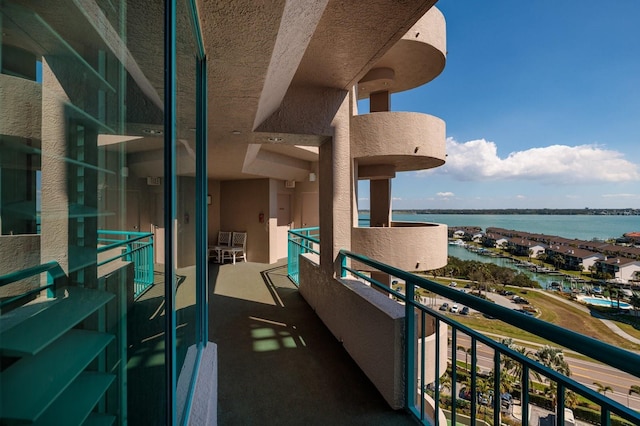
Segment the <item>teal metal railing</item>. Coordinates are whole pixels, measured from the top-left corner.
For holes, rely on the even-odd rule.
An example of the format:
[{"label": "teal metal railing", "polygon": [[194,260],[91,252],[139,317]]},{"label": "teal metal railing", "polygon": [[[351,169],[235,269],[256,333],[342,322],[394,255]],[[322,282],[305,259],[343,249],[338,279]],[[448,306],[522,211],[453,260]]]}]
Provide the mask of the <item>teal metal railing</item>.
[{"label": "teal metal railing", "polygon": [[[413,416],[424,424],[440,424],[440,408],[450,411],[449,418],[452,425],[461,419],[463,409],[468,409],[469,423],[474,426],[481,418],[480,406],[485,405],[493,409],[486,423],[500,426],[507,378],[513,379],[512,374],[520,378],[520,425],[527,426],[535,410],[538,416],[540,412],[536,405],[539,395],[529,389],[534,387],[534,380],[530,380],[530,374],[537,379],[536,385],[547,384],[556,405],[553,414],[557,425],[565,425],[566,392],[571,391],[600,407],[600,413],[590,422],[605,425],[640,425],[639,413],[536,361],[510,347],[457,322],[416,300],[417,292],[423,289],[474,309],[496,320],[500,320],[638,378],[640,377],[640,356],[591,338],[486,301],[479,297],[468,294],[343,249],[340,253],[342,277],[350,274],[395,297],[405,305],[405,336],[414,336],[405,340],[405,382],[406,407]],[[471,363],[462,373],[456,368],[448,368],[450,397],[444,391],[444,371],[440,371],[441,359],[441,324],[446,324],[448,349],[450,366],[459,366],[458,343],[463,341],[471,346],[464,356],[470,352]],[[391,289],[348,265],[348,259],[361,263],[405,282],[405,293]],[[430,329],[435,332],[435,351],[429,351],[424,338],[419,338],[418,330]],[[488,358],[488,365],[481,366],[478,360],[478,345],[494,354]],[[459,380],[468,389],[469,401],[458,401]],[[425,392],[433,395],[434,412],[428,409]],[[488,366],[491,370],[488,382],[480,379],[480,375]],[[436,380],[425,385],[426,371]],[[516,366],[514,370],[506,369],[507,362]]]},{"label": "teal metal railing", "polygon": [[7,285],[45,273],[47,274],[46,284],[32,289],[14,296],[3,299],[0,303],[0,308],[7,306],[17,301],[28,297],[32,295],[46,290],[49,298],[54,297],[55,289],[59,284],[59,281],[67,277],[57,261],[52,261],[47,263],[38,265],[32,267],[7,274],[0,277],[0,287]]},{"label": "teal metal railing", "polygon": [[98,235],[104,236],[98,238],[98,243],[101,244],[98,248],[98,254],[108,252],[115,249],[121,249],[121,252],[117,255],[98,262],[97,266],[101,266],[120,259],[134,263],[134,298],[137,298],[152,286],[154,282],[154,266],[153,237],[153,233],[131,232],[104,230],[98,230]]},{"label": "teal metal railing", "polygon": [[299,255],[307,253],[314,253],[319,255],[320,246],[319,231],[319,227],[311,227],[292,230],[288,231],[288,276],[297,286],[299,283]]}]

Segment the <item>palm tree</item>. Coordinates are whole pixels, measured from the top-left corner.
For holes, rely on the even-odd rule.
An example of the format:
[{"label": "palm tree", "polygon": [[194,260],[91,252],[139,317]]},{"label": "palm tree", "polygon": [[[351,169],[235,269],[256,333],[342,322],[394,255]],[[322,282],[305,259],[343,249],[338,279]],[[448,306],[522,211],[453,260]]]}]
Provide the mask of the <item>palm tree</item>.
[{"label": "palm tree", "polygon": [[613,392],[613,390],[611,386],[607,385],[603,385],[602,383],[598,382],[593,382],[593,386],[594,384],[598,393],[601,393],[606,396],[606,392],[611,391],[609,392]]},{"label": "palm tree", "polygon": [[[476,382],[476,391],[477,395],[475,396],[477,399],[480,394],[481,394],[488,399],[489,393],[490,388],[491,390],[491,385],[488,380],[481,379],[479,378]],[[483,411],[483,417],[486,416],[486,411],[487,409],[485,404],[485,407]],[[493,397],[497,397],[499,396],[495,396]]]},{"label": "palm tree", "polygon": [[469,369],[468,362],[468,357],[471,353],[471,348],[468,348],[462,345],[458,345],[456,349],[459,350],[464,351],[465,353],[465,368],[468,372]]},{"label": "palm tree", "polygon": [[[501,358],[502,367],[504,371],[509,373],[514,379],[518,378],[522,384],[523,380],[524,370],[522,363],[510,357],[505,356]],[[526,349],[523,347],[515,344],[512,338],[505,339],[501,339],[501,343],[508,347],[508,348],[517,352],[523,355],[526,355]]]},{"label": "palm tree", "polygon": [[555,371],[568,377],[570,377],[571,373],[569,365],[564,358],[564,355],[562,349],[546,345],[532,353],[529,353],[534,359],[543,365]]},{"label": "palm tree", "polygon": [[566,390],[565,397],[565,405],[569,407],[570,408],[575,408],[577,405],[579,400],[578,399],[578,395],[574,392],[570,390]]},{"label": "palm tree", "polygon": [[627,406],[629,406],[629,396],[635,393],[635,394],[640,395],[640,385],[631,385],[629,390],[628,393],[627,402]]},{"label": "palm tree", "polygon": [[[514,384],[514,376],[508,373],[507,367],[511,365],[516,362],[512,359],[507,357],[502,357],[501,361],[503,368],[499,371],[505,371],[500,375],[500,379],[499,388],[500,394],[509,393],[513,392]],[[493,369],[489,373],[488,379],[487,379],[490,384],[494,383],[494,377],[495,373]],[[503,359],[508,358],[508,361]]]}]

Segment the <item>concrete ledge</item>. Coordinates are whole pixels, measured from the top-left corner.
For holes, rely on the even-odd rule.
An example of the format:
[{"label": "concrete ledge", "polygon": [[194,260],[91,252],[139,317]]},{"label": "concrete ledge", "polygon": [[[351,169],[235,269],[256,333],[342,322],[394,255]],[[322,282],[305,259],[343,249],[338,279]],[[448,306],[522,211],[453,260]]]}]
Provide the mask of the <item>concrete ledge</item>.
[{"label": "concrete ledge", "polygon": [[336,338],[342,343],[349,354],[375,386],[390,406],[394,409],[401,409],[404,405],[404,364],[403,360],[404,334],[404,308],[381,293],[358,281],[352,280],[338,280],[327,276],[320,271],[318,255],[307,254],[300,257],[300,293]]},{"label": "concrete ledge", "polygon": [[[197,345],[189,346],[177,383],[177,399],[176,404],[177,414],[180,424],[184,424],[184,419],[188,414],[188,424],[199,425],[217,425],[218,359],[216,344],[209,342],[202,350],[199,360]],[[193,392],[193,398],[187,414],[187,401],[192,382],[195,381],[195,386]]]}]

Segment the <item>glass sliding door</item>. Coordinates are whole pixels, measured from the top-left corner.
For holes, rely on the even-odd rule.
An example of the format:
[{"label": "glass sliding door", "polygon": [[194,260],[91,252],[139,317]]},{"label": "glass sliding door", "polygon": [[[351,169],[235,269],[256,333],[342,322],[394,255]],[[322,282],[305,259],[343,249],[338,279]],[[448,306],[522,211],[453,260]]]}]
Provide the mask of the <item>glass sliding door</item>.
[{"label": "glass sliding door", "polygon": [[177,119],[176,138],[177,224],[172,257],[177,267],[177,282],[166,282],[165,271],[164,135],[165,131],[164,52],[164,2],[54,0],[49,2],[3,1],[0,7],[1,46],[0,53],[0,423],[38,422],[53,418],[57,424],[81,424],[91,419],[113,424],[165,424],[167,408],[176,403],[167,399],[165,286],[176,286],[178,343],[176,368],[180,368],[186,347],[195,342],[195,159],[195,83],[196,67],[193,32],[184,1],[177,12],[179,64],[177,71]]}]

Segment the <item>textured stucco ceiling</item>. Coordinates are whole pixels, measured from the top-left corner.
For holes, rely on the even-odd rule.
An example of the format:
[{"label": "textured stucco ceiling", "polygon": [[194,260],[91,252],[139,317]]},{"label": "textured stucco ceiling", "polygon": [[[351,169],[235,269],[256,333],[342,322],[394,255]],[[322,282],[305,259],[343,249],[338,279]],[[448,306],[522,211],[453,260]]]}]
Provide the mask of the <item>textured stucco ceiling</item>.
[{"label": "textured stucco ceiling", "polygon": [[[365,3],[338,0],[278,1],[265,2],[250,0],[230,1],[222,0],[199,0],[198,5],[208,65],[209,109],[209,176],[219,179],[231,179],[255,177],[241,174],[248,144],[264,143],[272,131],[286,142],[274,149],[280,154],[308,160],[308,154],[288,145],[317,145],[326,139],[322,126],[301,125],[300,120],[315,120],[321,123],[331,117],[319,117],[317,103],[332,104],[323,98],[322,89],[348,90],[425,14],[435,1],[399,0],[372,0]],[[327,100],[336,95],[326,91]],[[291,107],[278,110],[283,103]],[[315,96],[308,96],[310,87]],[[305,116],[304,110],[314,111]],[[269,117],[278,114],[276,121]]]},{"label": "textured stucco ceiling", "polygon": [[[314,163],[318,156],[294,145],[320,146],[331,133],[330,121],[350,88],[372,68],[384,55],[434,4],[436,0],[370,0],[366,2],[335,0],[277,0],[267,1],[245,0],[198,0],[197,4],[208,66],[208,168],[210,177],[220,180],[265,177],[242,172],[259,168],[246,168],[247,146],[260,143],[267,153],[262,158],[292,158],[303,162],[287,161],[292,164]],[[63,39],[71,40],[78,53],[96,48],[112,52],[127,71],[126,135],[143,137],[130,141],[130,151],[158,150],[160,139],[149,131],[163,127],[164,76],[163,71],[163,8],[161,0],[141,0],[127,3],[127,40],[120,39],[119,14],[110,15],[102,2],[62,0],[53,8],[23,0],[16,0],[27,9],[33,8],[58,30]],[[188,24],[187,2],[179,2],[177,47],[178,138],[192,148],[195,123],[195,84],[193,80],[195,42]],[[8,26],[7,41],[35,38],[35,54],[59,53],[63,59],[69,50],[61,43],[48,46],[44,41],[53,39],[49,34],[21,34],[19,27]],[[22,20],[34,19],[17,8],[14,14]],[[277,146],[267,145],[272,137],[279,137]],[[73,82],[76,77],[70,74],[67,79]],[[86,93],[76,94],[80,100]]]}]

